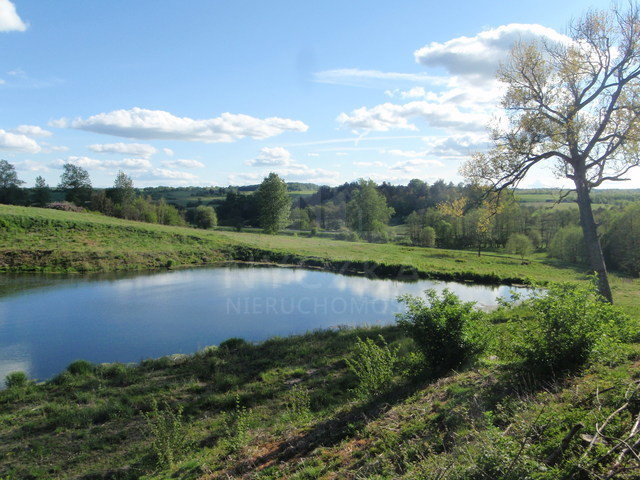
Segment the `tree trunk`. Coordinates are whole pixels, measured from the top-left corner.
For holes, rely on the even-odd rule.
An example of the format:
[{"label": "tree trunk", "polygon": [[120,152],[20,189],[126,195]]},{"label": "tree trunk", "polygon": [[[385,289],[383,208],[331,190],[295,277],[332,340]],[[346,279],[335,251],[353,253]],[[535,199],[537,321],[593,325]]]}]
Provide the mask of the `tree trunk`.
[{"label": "tree trunk", "polygon": [[580,218],[584,239],[592,271],[597,275],[598,287],[598,291],[609,303],[613,303],[612,293],[609,285],[608,276],[600,242],[597,232],[597,226],[593,214],[588,186],[584,180],[576,179],[575,181]]}]

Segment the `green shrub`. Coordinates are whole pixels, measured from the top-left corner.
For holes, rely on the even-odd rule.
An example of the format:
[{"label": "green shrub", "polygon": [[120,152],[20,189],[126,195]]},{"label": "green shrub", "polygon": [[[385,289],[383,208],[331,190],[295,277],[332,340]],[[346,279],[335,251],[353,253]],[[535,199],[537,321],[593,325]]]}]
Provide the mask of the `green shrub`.
[{"label": "green shrub", "polygon": [[224,341],[219,345],[219,349],[230,353],[234,353],[246,348],[249,344],[242,338],[233,337]]},{"label": "green shrub", "polygon": [[399,296],[399,301],[407,305],[407,313],[397,314],[397,322],[414,340],[424,356],[426,372],[433,376],[438,376],[473,359],[483,351],[486,345],[486,315],[482,312],[473,309],[474,302],[463,303],[452,291],[445,289],[439,298],[436,290],[426,290],[427,301],[422,298],[409,295]]},{"label": "green shrub", "polygon": [[5,384],[7,388],[18,388],[26,386],[28,382],[28,377],[24,372],[20,371],[16,371],[9,374],[5,377]]},{"label": "green shrub", "polygon": [[597,292],[595,277],[591,283],[580,285],[564,283],[550,286],[545,292],[535,294],[528,302],[530,307],[536,314],[534,321],[520,326],[514,347],[515,352],[522,358],[523,366],[529,370],[546,376],[557,375],[578,370],[587,364],[595,354],[602,355],[616,343],[630,340],[633,330],[630,319],[614,306],[603,301]]},{"label": "green shrub", "polygon": [[285,395],[284,399],[287,417],[294,421],[299,421],[307,419],[310,414],[310,397],[308,389],[299,385],[294,385]]},{"label": "green shrub", "polygon": [[238,394],[236,394],[235,401],[235,408],[226,415],[224,423],[225,439],[226,444],[231,452],[235,452],[245,445],[248,441],[249,419],[250,421],[251,410],[242,405]]},{"label": "green shrub", "polygon": [[89,362],[85,360],[78,360],[71,363],[67,368],[68,372],[73,375],[88,375],[94,372],[94,365]]},{"label": "green shrub", "polygon": [[151,447],[152,453],[156,460],[158,467],[163,468],[171,467],[187,453],[190,447],[187,431],[184,425],[182,416],[183,408],[179,405],[175,411],[165,402],[162,410],[159,410],[157,402],[154,398],[151,404],[151,410],[144,414],[147,421],[147,434],[152,439]]},{"label": "green shrub", "polygon": [[371,397],[387,390],[391,387],[394,374],[394,367],[397,362],[397,349],[390,349],[383,337],[380,334],[379,338],[382,346],[377,345],[372,339],[368,338],[363,341],[358,337],[352,352],[352,357],[346,360],[348,365],[358,378],[358,385],[355,390],[356,394],[362,398]]}]

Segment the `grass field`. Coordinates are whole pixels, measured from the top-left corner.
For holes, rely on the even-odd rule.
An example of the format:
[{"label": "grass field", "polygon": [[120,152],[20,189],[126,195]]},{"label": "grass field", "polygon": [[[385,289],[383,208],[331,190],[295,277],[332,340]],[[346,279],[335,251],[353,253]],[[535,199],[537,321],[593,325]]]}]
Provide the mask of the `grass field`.
[{"label": "grass field", "polygon": [[[235,339],[188,356],[180,355],[144,360],[136,365],[92,365],[78,361],[52,380],[38,385],[26,381],[0,392],[0,479],[181,479],[185,480],[240,479],[453,479],[522,478],[525,471],[540,479],[568,478],[567,473],[580,472],[579,478],[595,478],[584,471],[606,475],[614,460],[605,456],[608,444],[598,443],[589,451],[589,441],[578,436],[565,440],[578,423],[587,440],[604,429],[608,443],[625,434],[637,415],[640,396],[640,346],[622,345],[580,374],[539,383],[524,372],[513,374],[509,349],[514,333],[533,313],[519,317],[497,311],[491,318],[491,341],[482,359],[434,381],[419,375],[422,362],[411,339],[397,327],[323,331],[295,337],[276,338],[254,345]],[[131,222],[88,213],[80,214],[33,208],[0,206],[0,270],[70,272],[125,270],[200,265],[232,259],[290,263],[375,275],[422,275],[447,278],[541,282],[585,280],[581,268],[553,263],[541,255],[533,255],[523,264],[519,258],[502,255],[377,244],[341,242],[328,239],[199,230]],[[378,342],[381,334],[399,359],[385,394],[361,399],[353,393],[359,382],[345,360],[352,356],[357,338],[369,338]],[[639,281],[612,275],[615,301],[632,315],[640,319]],[[624,469],[617,478],[632,479],[637,471]]]}]

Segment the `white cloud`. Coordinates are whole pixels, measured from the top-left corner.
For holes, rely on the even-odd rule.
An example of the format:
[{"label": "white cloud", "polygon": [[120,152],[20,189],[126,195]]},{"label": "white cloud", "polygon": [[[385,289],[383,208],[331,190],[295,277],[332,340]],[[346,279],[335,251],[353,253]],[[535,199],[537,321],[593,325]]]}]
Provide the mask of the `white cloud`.
[{"label": "white cloud", "polygon": [[384,150],[380,153],[385,153],[394,156],[409,158],[424,157],[429,153],[426,151],[407,150],[393,149],[388,150]]},{"label": "white cloud", "polygon": [[431,127],[467,131],[484,131],[491,116],[481,112],[464,110],[453,104],[443,104],[426,101],[415,101],[402,105],[387,103],[381,104],[371,108],[363,107],[353,110],[350,114],[342,113],[336,118],[339,123],[356,131],[388,131],[394,129],[402,129],[416,131],[419,129],[408,119],[421,118]]},{"label": "white cloud", "polygon": [[375,70],[364,70],[351,68],[345,69],[337,69],[318,72],[314,74],[315,81],[321,83],[354,86],[373,86],[381,82],[396,82],[400,81],[404,82],[419,83],[440,84],[447,81],[441,77],[431,75],[424,73],[412,73],[386,72]]},{"label": "white cloud", "polygon": [[[210,119],[196,120],[186,117],[178,117],[168,112],[159,110],[151,110],[135,107],[129,110],[118,110],[107,113],[102,113],[83,119],[79,118],[71,122],[71,127],[78,129],[128,138],[145,139],[166,139],[188,141],[198,141],[207,143],[222,142],[230,142],[247,137],[255,139],[265,139],[282,133],[286,131],[304,132],[308,129],[307,125],[300,121],[275,117],[261,119],[247,115],[240,114],[224,113],[218,117]],[[66,123],[62,121],[60,125]]]},{"label": "white cloud", "polygon": [[65,146],[48,146],[47,149],[48,151],[55,152],[64,152],[69,150],[69,147]]},{"label": "white cloud", "polygon": [[437,137],[425,137],[424,140],[428,147],[428,153],[433,156],[460,158],[467,157],[473,152],[485,150],[490,147],[488,135],[457,135],[459,136]]},{"label": "white cloud", "polygon": [[202,168],[206,166],[200,161],[189,159],[179,159],[175,160],[166,161],[162,162],[163,166],[170,168]]},{"label": "white cloud", "polygon": [[287,181],[296,181],[326,183],[334,184],[340,176],[338,172],[318,168],[314,168],[294,161],[289,151],[281,147],[266,147],[261,149],[257,158],[244,163],[255,167],[262,167],[262,171],[257,173],[234,173],[229,176],[231,183],[248,184],[259,183],[270,172],[274,172],[278,174]]},{"label": "white cloud", "polygon": [[410,174],[422,172],[424,171],[426,167],[441,167],[445,164],[437,160],[430,160],[419,158],[418,159],[414,159],[398,162],[390,167],[391,170],[395,170]]},{"label": "white cloud", "polygon": [[65,163],[69,163],[88,169],[100,169],[98,170],[119,169],[143,170],[152,168],[152,164],[148,159],[140,158],[127,158],[119,160],[106,160],[96,159],[85,156],[69,156],[66,160],[58,159],[51,163],[53,167],[62,167]]},{"label": "white cloud", "polygon": [[89,149],[98,153],[107,153],[129,155],[148,159],[157,152],[156,148],[148,144],[130,143],[115,143],[111,144],[97,144],[89,145]]},{"label": "white cloud", "polygon": [[6,83],[6,81],[4,79],[0,78],[0,85],[2,85]]},{"label": "white cloud", "polygon": [[168,148],[163,148],[162,150],[164,154],[168,156],[172,156],[174,155],[174,151],[172,149]]},{"label": "white cloud", "polygon": [[52,133],[38,126],[28,125],[21,125],[11,130],[14,133],[25,135],[31,137],[47,137],[52,135]]},{"label": "white cloud", "polygon": [[199,180],[199,177],[193,174],[186,172],[179,171],[167,169],[154,169],[149,172],[147,172],[140,177],[147,179],[169,180],[188,181],[194,182]]},{"label": "white cloud", "polygon": [[471,37],[464,36],[452,39],[443,43],[433,42],[415,51],[414,55],[417,62],[428,67],[443,67],[449,74],[467,76],[474,76],[480,79],[494,79],[499,63],[505,59],[516,41],[531,41],[539,39],[545,39],[549,41],[566,43],[570,39],[550,28],[535,24],[509,24],[481,32],[475,36]]},{"label": "white cloud", "polygon": [[69,125],[69,120],[63,117],[59,119],[50,120],[48,123],[48,126],[58,128],[67,128]]},{"label": "white cloud", "polygon": [[427,92],[424,87],[417,86],[405,91],[399,89],[387,90],[386,89],[385,94],[390,97],[399,97],[405,99],[419,98],[423,98],[427,97]]},{"label": "white cloud", "polygon": [[338,156],[348,156],[348,153],[340,151],[341,152],[336,152],[335,155]]},{"label": "white cloud", "polygon": [[321,155],[318,153],[307,153],[307,156],[312,157],[318,157]]},{"label": "white cloud", "polygon": [[40,145],[34,140],[23,134],[19,134],[13,133],[0,129],[0,150],[3,150],[21,153],[39,153],[42,149]]},{"label": "white cloud", "polygon": [[267,166],[281,166],[288,165],[292,163],[291,155],[289,151],[282,147],[265,147],[260,150],[260,153],[257,158],[245,162],[246,165],[258,167]]},{"label": "white cloud", "polygon": [[374,161],[370,162],[364,161],[357,161],[352,163],[354,164],[352,165],[363,167],[384,167],[385,165],[383,162],[379,161]]},{"label": "white cloud", "polygon": [[[276,173],[286,181],[296,181],[334,185],[339,183],[340,174],[335,171],[311,168],[305,165],[299,164],[295,164],[285,167],[272,169],[268,170]],[[260,173],[236,173],[229,175],[230,184],[239,185],[247,185],[260,183],[269,173],[265,171]]]},{"label": "white cloud", "polygon": [[50,171],[49,167],[41,163],[32,160],[28,159],[23,161],[15,165],[18,170],[34,172],[46,171]]},{"label": "white cloud", "polygon": [[19,31],[25,31],[28,27],[19,16],[16,11],[15,6],[8,0],[0,0],[0,32]]}]

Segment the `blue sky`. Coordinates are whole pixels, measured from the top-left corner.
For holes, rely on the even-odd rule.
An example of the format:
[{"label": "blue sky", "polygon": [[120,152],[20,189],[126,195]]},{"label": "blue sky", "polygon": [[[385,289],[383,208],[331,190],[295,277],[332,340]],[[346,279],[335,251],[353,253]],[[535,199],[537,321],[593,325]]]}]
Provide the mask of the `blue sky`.
[{"label": "blue sky", "polygon": [[[95,187],[111,185],[119,168],[133,177],[136,186],[174,185],[219,185],[259,183],[269,171],[276,171],[287,180],[337,184],[363,177],[403,184],[412,178],[459,181],[458,167],[472,152],[486,148],[486,126],[502,93],[492,73],[515,39],[534,35],[552,37],[564,31],[567,22],[585,12],[584,1],[491,2],[257,1],[220,2],[199,0],[82,1],[0,0],[0,156],[15,165],[21,178],[31,185],[39,174],[51,185],[58,184],[62,164],[71,161],[88,169]],[[538,169],[525,181],[524,186],[558,186],[550,169]],[[638,172],[624,187],[640,187]],[[593,1],[590,6],[607,9],[609,1]]]}]

